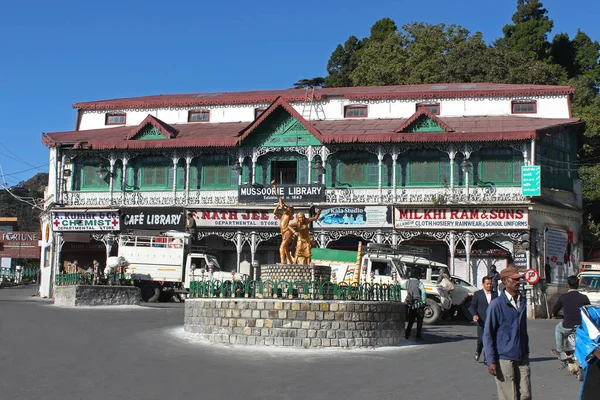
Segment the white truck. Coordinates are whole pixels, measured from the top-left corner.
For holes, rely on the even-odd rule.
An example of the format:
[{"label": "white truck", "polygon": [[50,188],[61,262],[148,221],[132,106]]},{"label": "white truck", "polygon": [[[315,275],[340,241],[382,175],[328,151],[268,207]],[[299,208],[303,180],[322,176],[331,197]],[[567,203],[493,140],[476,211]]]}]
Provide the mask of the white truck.
[{"label": "white truck", "polygon": [[580,278],[579,291],[585,295],[589,298],[591,304],[595,306],[600,306],[600,262],[582,262],[580,265],[579,280]]},{"label": "white truck", "polygon": [[[359,245],[360,257],[358,251],[312,248],[312,262],[316,265],[330,266],[332,270],[332,281],[352,283],[352,282],[385,284],[400,283],[404,289],[407,280],[411,275],[411,271],[416,268],[420,271],[426,292],[426,303],[424,324],[434,324],[439,321],[443,313],[451,308],[452,302],[448,291],[438,284],[431,281],[432,268],[439,268],[447,265],[429,260],[429,249],[412,246],[397,246],[393,248],[389,246],[369,243],[363,251]],[[359,265],[360,276],[356,277],[355,272]]]},{"label": "white truck", "polygon": [[119,245],[118,256],[124,257],[128,263],[127,272],[131,274],[134,285],[140,288],[142,300],[147,302],[168,301],[172,296],[187,293],[192,280],[215,279],[221,280],[242,279],[242,274],[222,271],[216,257],[208,253],[202,248],[190,246],[190,234],[172,232],[161,236],[139,236],[123,234],[119,236]]}]

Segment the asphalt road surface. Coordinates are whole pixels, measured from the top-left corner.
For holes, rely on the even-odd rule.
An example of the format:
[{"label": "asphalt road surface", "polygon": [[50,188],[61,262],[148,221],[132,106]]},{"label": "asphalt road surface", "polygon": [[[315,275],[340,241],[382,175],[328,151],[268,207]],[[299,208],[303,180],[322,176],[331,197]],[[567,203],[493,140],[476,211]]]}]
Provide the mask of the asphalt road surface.
[{"label": "asphalt road surface", "polygon": [[[58,308],[49,301],[33,297],[33,286],[0,289],[0,399],[58,399],[62,400],[161,399],[458,399],[497,399],[495,384],[484,365],[473,359],[476,329],[473,325],[456,323],[426,327],[424,344],[413,344],[395,349],[359,350],[279,350],[271,348],[226,347],[204,344],[183,332],[183,305],[175,303],[123,308]],[[560,368],[560,364],[550,353],[553,344],[555,320],[529,321],[533,397],[547,399],[577,399],[580,386],[575,377]]]}]

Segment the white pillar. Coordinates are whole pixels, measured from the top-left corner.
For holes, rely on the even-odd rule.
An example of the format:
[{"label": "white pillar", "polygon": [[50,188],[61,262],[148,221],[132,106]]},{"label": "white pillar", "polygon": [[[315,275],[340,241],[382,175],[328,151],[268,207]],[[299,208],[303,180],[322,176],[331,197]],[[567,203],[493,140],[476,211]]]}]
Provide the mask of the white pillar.
[{"label": "white pillar", "polygon": [[450,195],[452,199],[454,195],[454,184],[455,186],[454,177],[454,167],[455,169],[454,162],[456,153],[454,151],[450,151],[449,153],[450,167]]},{"label": "white pillar", "polygon": [[127,157],[123,157],[122,160],[122,165],[123,163],[122,170],[123,168],[122,177],[122,190],[123,194],[121,202],[124,203],[125,201],[126,184],[127,180],[127,167],[128,161]]},{"label": "white pillar", "polygon": [[378,197],[378,202],[381,203],[382,201],[382,187],[383,161],[384,155],[380,149],[378,156],[378,188],[379,192]]},{"label": "white pillar", "polygon": [[321,248],[325,248],[327,247],[327,243],[326,242],[327,236],[325,232],[321,232],[320,235],[321,238],[320,245]]},{"label": "white pillar", "polygon": [[243,250],[242,234],[239,230],[236,234],[236,243],[235,241],[236,247],[237,256],[236,271],[240,273],[240,267],[242,248]]},{"label": "white pillar", "polygon": [[239,156],[238,158],[238,162],[240,167],[240,171],[238,177],[238,186],[242,186],[243,170],[244,156]]},{"label": "white pillar", "polygon": [[467,278],[468,282],[472,283],[473,282],[472,278],[471,269],[471,257],[472,239],[472,235],[469,231],[465,235],[465,250],[467,269],[466,267]]},{"label": "white pillar", "polygon": [[256,184],[256,173],[257,155],[253,155],[252,158],[252,184]]},{"label": "white pillar", "polygon": [[308,146],[308,150],[306,155],[308,163],[307,162],[308,167],[307,176],[307,182],[309,185],[312,184],[312,168],[313,152],[313,148],[312,146]]},{"label": "white pillar", "polygon": [[176,200],[177,180],[177,173],[178,157],[174,157],[172,158],[173,166],[173,182],[172,186],[173,200],[173,204],[176,204]]},{"label": "white pillar", "polygon": [[397,201],[397,161],[398,155],[396,151],[395,149],[392,155],[392,181],[394,197],[394,201]]},{"label": "white pillar", "polygon": [[189,204],[189,197],[190,177],[190,169],[192,158],[191,156],[187,156],[185,160],[186,160],[186,166],[185,195],[185,205]]},{"label": "white pillar", "polygon": [[253,263],[255,260],[255,256],[258,245],[257,234],[256,232],[252,232],[251,235],[251,262]]},{"label": "white pillar", "polygon": [[111,157],[109,161],[109,199],[111,206],[113,203],[113,196],[114,186],[115,168],[114,170],[115,164],[115,159]]},{"label": "white pillar", "polygon": [[454,275],[455,273],[455,250],[456,246],[455,237],[455,232],[451,230],[449,237],[450,258],[450,266],[451,274]]}]

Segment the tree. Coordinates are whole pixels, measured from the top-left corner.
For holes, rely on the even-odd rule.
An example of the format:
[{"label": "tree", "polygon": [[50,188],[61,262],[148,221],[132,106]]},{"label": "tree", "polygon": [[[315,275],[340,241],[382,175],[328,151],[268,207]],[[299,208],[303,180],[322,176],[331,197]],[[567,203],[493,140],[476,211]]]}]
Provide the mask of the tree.
[{"label": "tree", "polygon": [[294,88],[298,89],[299,88],[316,87],[320,87],[324,86],[325,78],[321,77],[316,77],[314,78],[304,78],[299,80],[295,83],[294,84]]},{"label": "tree", "polygon": [[327,64],[327,71],[329,75],[325,79],[325,87],[339,87],[352,86],[353,82],[350,78],[350,73],[355,69],[358,62],[358,58],[364,43],[355,36],[350,36],[343,46],[339,44],[331,56]]},{"label": "tree", "polygon": [[573,45],[575,53],[574,67],[576,76],[582,75],[590,77],[595,81],[596,85],[600,79],[600,66],[599,62],[600,44],[596,41],[592,41],[587,34],[579,30],[578,31],[573,40]]},{"label": "tree", "polygon": [[486,81],[497,83],[524,84],[557,84],[566,79],[566,74],[561,66],[550,64],[536,60],[529,54],[496,47],[488,50],[486,54]]},{"label": "tree", "polygon": [[505,25],[503,29],[504,37],[497,40],[495,44],[498,47],[504,47],[516,51],[525,53],[533,57],[535,60],[546,61],[549,56],[550,44],[548,43],[547,36],[553,28],[553,21],[548,18],[547,11],[539,0],[517,0],[517,11],[513,14],[512,19],[513,24]]},{"label": "tree", "polygon": [[407,73],[405,66],[406,62],[406,51],[402,45],[402,36],[392,32],[388,34],[387,38],[382,41],[368,41],[362,50],[356,66],[349,76],[352,82],[353,86],[375,86],[404,84]]}]

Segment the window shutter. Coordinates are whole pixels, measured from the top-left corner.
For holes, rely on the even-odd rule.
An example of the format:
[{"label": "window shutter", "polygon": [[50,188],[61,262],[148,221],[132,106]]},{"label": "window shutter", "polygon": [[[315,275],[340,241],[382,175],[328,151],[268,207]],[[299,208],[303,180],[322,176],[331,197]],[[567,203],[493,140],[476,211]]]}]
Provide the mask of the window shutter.
[{"label": "window shutter", "polygon": [[301,184],[306,184],[311,182],[308,182],[308,160],[304,158],[302,158],[297,162],[298,168],[298,183]]}]

